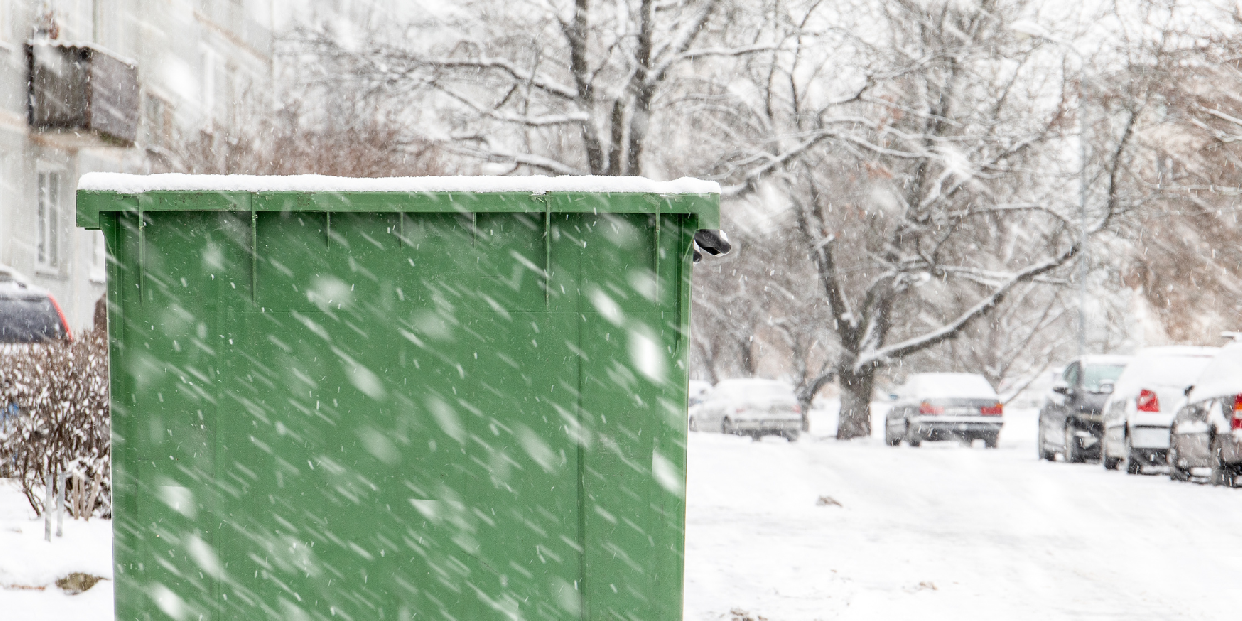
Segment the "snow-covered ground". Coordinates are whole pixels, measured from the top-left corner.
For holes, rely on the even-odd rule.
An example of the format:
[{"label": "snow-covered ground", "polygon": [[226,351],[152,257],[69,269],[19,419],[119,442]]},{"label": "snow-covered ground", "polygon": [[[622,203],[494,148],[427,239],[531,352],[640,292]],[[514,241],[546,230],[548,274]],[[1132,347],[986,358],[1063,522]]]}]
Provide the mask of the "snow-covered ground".
[{"label": "snow-covered ground", "polygon": [[[835,412],[814,411],[812,434],[793,444],[771,438],[761,442],[712,434],[690,434],[685,608],[687,621],[766,618],[770,621],[850,619],[1128,619],[1235,619],[1242,596],[1242,491],[1170,482],[1163,476],[1136,477],[1105,471],[1099,466],[1040,462],[1034,457],[1035,411],[1009,411],[998,451],[927,442],[921,449],[884,447],[877,437],[848,443],[827,439],[835,427]],[[108,579],[82,595],[67,596],[53,585],[56,578],[76,570],[110,578],[110,521],[65,522],[65,537],[49,544],[14,484],[0,480],[0,620],[111,621],[113,583]]]},{"label": "snow-covered ground", "polygon": [[[44,522],[35,518],[18,485],[12,480],[0,479],[0,621],[92,621],[113,619],[113,603],[111,555],[111,521],[98,519],[87,522],[66,519],[63,525],[63,537],[53,537],[50,543],[44,540]],[[107,578],[79,595],[67,595],[54,583],[74,571]]]},{"label": "snow-covered ground", "polygon": [[[1129,476],[1094,465],[1037,462],[1034,446],[1036,411],[1009,411],[999,450],[926,442],[921,449],[885,447],[879,437],[846,443],[811,437],[794,444],[694,433],[690,439],[686,573],[686,620],[691,621],[765,617],[771,621],[850,619],[1237,619],[1242,598],[1242,490],[1170,482],[1165,476]],[[816,424],[834,419],[825,412]],[[822,496],[840,504],[820,504]]]}]

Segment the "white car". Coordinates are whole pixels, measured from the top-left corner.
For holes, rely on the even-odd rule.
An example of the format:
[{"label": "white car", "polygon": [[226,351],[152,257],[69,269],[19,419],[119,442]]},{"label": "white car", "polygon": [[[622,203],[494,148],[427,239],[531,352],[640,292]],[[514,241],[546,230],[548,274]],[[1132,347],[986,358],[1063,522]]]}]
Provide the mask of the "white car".
[{"label": "white car", "polygon": [[1105,468],[1111,470],[1123,466],[1128,474],[1138,474],[1144,466],[1163,466],[1167,464],[1170,426],[1179,406],[1184,401],[1187,390],[1220,349],[1215,347],[1157,347],[1141,350],[1118,379],[1104,409],[1103,420],[1103,442],[1101,460]]},{"label": "white car", "polygon": [[802,423],[801,409],[795,396],[792,386],[784,382],[765,379],[747,378],[722,380],[716,385],[707,398],[692,414],[690,420],[690,430],[750,436],[757,440],[766,435],[782,436],[790,441],[796,440],[800,432]]},{"label": "white car", "polygon": [[[709,382],[701,380],[689,380],[688,385],[688,414],[689,420],[693,420],[695,414],[710,392],[712,387]],[[690,429],[693,430],[693,425]]]},{"label": "white car", "polygon": [[987,448],[996,448],[1003,421],[1003,406],[991,384],[982,375],[959,373],[917,373],[908,377],[906,382],[895,390],[896,400],[886,415],[885,438],[888,446],[898,446],[903,439],[912,447],[918,447],[922,441],[955,440],[970,442],[976,439],[983,439]]}]

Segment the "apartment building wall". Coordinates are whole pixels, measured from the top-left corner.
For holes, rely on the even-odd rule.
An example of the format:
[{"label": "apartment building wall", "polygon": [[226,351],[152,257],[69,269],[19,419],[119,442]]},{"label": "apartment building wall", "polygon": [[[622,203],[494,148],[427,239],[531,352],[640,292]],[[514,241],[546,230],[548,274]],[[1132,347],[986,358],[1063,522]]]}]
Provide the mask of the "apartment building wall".
[{"label": "apartment building wall", "polygon": [[[74,194],[79,176],[92,171],[147,173],[184,170],[181,145],[192,140],[211,140],[272,101],[272,0],[0,0],[0,262],[21,271],[33,284],[52,290],[75,331],[90,326],[95,302],[104,292],[104,257],[100,233],[76,229]],[[61,45],[86,46],[134,64],[137,69],[138,132],[132,145],[82,128],[33,129],[28,121],[29,69],[25,44],[54,38]]]}]

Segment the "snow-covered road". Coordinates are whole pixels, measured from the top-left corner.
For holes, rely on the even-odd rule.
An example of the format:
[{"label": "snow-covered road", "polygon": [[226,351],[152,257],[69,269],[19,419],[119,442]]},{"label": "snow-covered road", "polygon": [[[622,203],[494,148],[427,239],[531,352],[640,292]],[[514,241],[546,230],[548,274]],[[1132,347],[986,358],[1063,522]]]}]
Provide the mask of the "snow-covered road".
[{"label": "snow-covered road", "polygon": [[[868,619],[1235,619],[1242,615],[1242,490],[1170,482],[1166,476],[1132,476],[1106,471],[1098,464],[1042,463],[1035,458],[1033,411],[1012,414],[998,451],[929,442],[919,449],[886,447],[875,438],[847,443],[807,438],[793,445],[772,438],[761,442],[710,434],[690,434],[686,574],[686,620],[741,618],[732,610],[775,621]],[[821,495],[841,504],[819,504]]]}]

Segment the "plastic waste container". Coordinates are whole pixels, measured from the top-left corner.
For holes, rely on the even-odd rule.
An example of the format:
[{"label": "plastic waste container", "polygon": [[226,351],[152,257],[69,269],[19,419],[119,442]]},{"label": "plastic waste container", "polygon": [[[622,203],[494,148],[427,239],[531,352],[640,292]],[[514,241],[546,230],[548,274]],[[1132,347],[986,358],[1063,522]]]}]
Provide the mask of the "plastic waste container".
[{"label": "plastic waste container", "polygon": [[81,179],[77,198],[79,227],[103,230],[107,245],[112,387],[116,614],[118,619],[458,619],[677,619],[681,617],[688,339],[692,234],[718,225],[718,186],[700,181],[655,182],[631,178],[439,178],[367,180],[318,177],[137,176],[91,173]]}]

